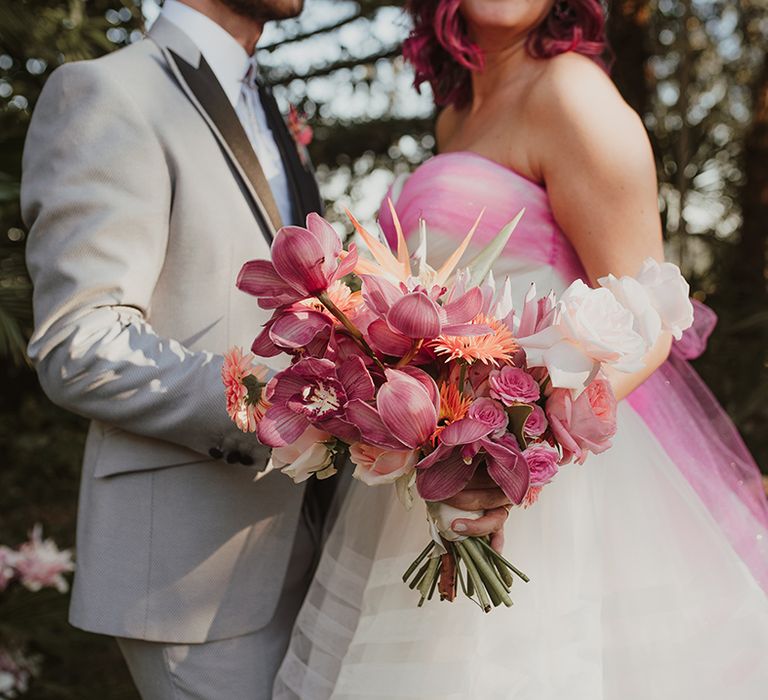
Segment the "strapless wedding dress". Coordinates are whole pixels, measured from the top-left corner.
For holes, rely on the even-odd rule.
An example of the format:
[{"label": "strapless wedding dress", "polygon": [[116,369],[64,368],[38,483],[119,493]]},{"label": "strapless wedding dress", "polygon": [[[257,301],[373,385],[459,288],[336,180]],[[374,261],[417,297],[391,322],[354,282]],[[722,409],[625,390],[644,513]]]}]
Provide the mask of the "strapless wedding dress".
[{"label": "strapless wedding dress", "polygon": [[[275,686],[276,700],[510,699],[525,700],[757,700],[768,696],[768,515],[755,466],[727,418],[684,359],[701,350],[711,325],[707,309],[698,306],[696,327],[676,347],[669,362],[619,407],[618,430],[612,450],[563,469],[532,508],[512,510],[506,528],[505,554],[532,578],[529,584],[514,583],[514,607],[496,609],[486,616],[466,598],[450,604],[435,599],[418,610],[417,595],[402,583],[401,575],[427,540],[424,506],[405,512],[391,488],[352,483],[299,617]],[[397,194],[396,209],[407,233],[414,234],[421,216],[428,222],[430,260],[438,263],[449,255],[484,206],[487,210],[476,236],[477,246],[486,242],[524,205],[527,212],[493,271],[498,281],[509,275],[519,302],[533,280],[540,292],[561,291],[584,272],[577,256],[554,222],[544,188],[474,153],[453,153],[434,157],[411,175]],[[391,221],[382,208],[381,225],[391,235]]]}]

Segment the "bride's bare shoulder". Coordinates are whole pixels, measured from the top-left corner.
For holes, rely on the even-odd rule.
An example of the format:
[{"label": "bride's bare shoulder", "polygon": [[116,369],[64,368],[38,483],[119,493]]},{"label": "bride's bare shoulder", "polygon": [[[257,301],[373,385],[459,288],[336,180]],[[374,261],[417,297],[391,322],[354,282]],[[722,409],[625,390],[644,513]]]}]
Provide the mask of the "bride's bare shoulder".
[{"label": "bride's bare shoulder", "polygon": [[639,115],[626,103],[609,76],[600,66],[585,56],[570,52],[545,60],[526,103],[527,123],[532,125],[544,150],[556,152],[562,147],[571,150],[575,148],[590,149],[618,154],[624,159],[639,158],[646,162],[650,151],[647,135]]}]

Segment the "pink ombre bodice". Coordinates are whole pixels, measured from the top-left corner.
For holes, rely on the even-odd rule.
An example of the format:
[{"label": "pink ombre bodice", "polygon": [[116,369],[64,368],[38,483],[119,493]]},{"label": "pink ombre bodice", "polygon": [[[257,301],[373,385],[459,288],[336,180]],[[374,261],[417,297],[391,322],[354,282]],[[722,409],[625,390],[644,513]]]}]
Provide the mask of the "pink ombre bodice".
[{"label": "pink ombre bodice", "polygon": [[[391,194],[406,237],[412,237],[418,229],[419,219],[425,219],[429,233],[428,257],[433,266],[448,256],[471,228],[478,215],[484,210],[478,229],[473,239],[473,248],[478,249],[486,245],[523,207],[526,211],[508,244],[508,250],[494,269],[498,279],[504,274],[530,276],[533,268],[540,268],[528,281],[546,282],[547,269],[558,274],[560,284],[554,283],[555,288],[585,274],[577,254],[554,220],[547,193],[544,187],[501,165],[475,153],[462,151],[438,155],[425,162],[401,184],[396,182]],[[390,243],[394,244],[394,228],[386,201],[380,210],[380,223]]]},{"label": "pink ombre bodice", "polygon": [[[578,255],[554,220],[545,188],[494,161],[469,151],[435,155],[402,182],[395,182],[390,193],[406,237],[413,238],[423,217],[428,229],[428,260],[434,267],[451,254],[469,230],[480,212],[485,210],[472,244],[475,252],[485,244],[525,206],[525,214],[493,269],[497,281],[509,276],[512,285],[513,301],[519,303],[533,281],[540,296],[552,290],[559,293],[575,279],[586,277]],[[694,325],[674,346],[669,359],[627,399],[691,485],[763,588],[768,592],[768,509],[758,468],[730,419],[687,360],[701,353],[717,319],[713,311],[696,303]],[[380,224],[391,245],[395,240],[395,230],[386,200],[380,211]],[[464,259],[472,258],[471,247]]]}]

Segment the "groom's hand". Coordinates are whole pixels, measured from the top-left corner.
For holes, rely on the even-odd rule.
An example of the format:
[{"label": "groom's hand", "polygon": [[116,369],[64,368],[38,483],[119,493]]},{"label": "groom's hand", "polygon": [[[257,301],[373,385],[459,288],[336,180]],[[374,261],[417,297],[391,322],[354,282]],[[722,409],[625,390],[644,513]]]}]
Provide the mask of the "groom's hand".
[{"label": "groom's hand", "polygon": [[492,479],[488,475],[485,470],[477,470],[473,478],[462,491],[444,502],[449,505],[464,510],[482,510],[486,513],[478,519],[455,519],[451,526],[454,531],[460,534],[470,536],[483,536],[490,535],[493,548],[500,552],[503,546],[504,537],[503,530],[511,505],[510,500]]}]

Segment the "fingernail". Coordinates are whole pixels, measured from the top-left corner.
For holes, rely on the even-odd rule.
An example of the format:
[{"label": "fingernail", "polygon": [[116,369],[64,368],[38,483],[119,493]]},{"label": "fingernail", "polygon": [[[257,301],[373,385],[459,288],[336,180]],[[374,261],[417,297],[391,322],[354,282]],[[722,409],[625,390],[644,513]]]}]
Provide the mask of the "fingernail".
[{"label": "fingernail", "polygon": [[452,529],[456,532],[466,532],[467,530],[467,526],[464,522],[457,521],[452,524]]}]

